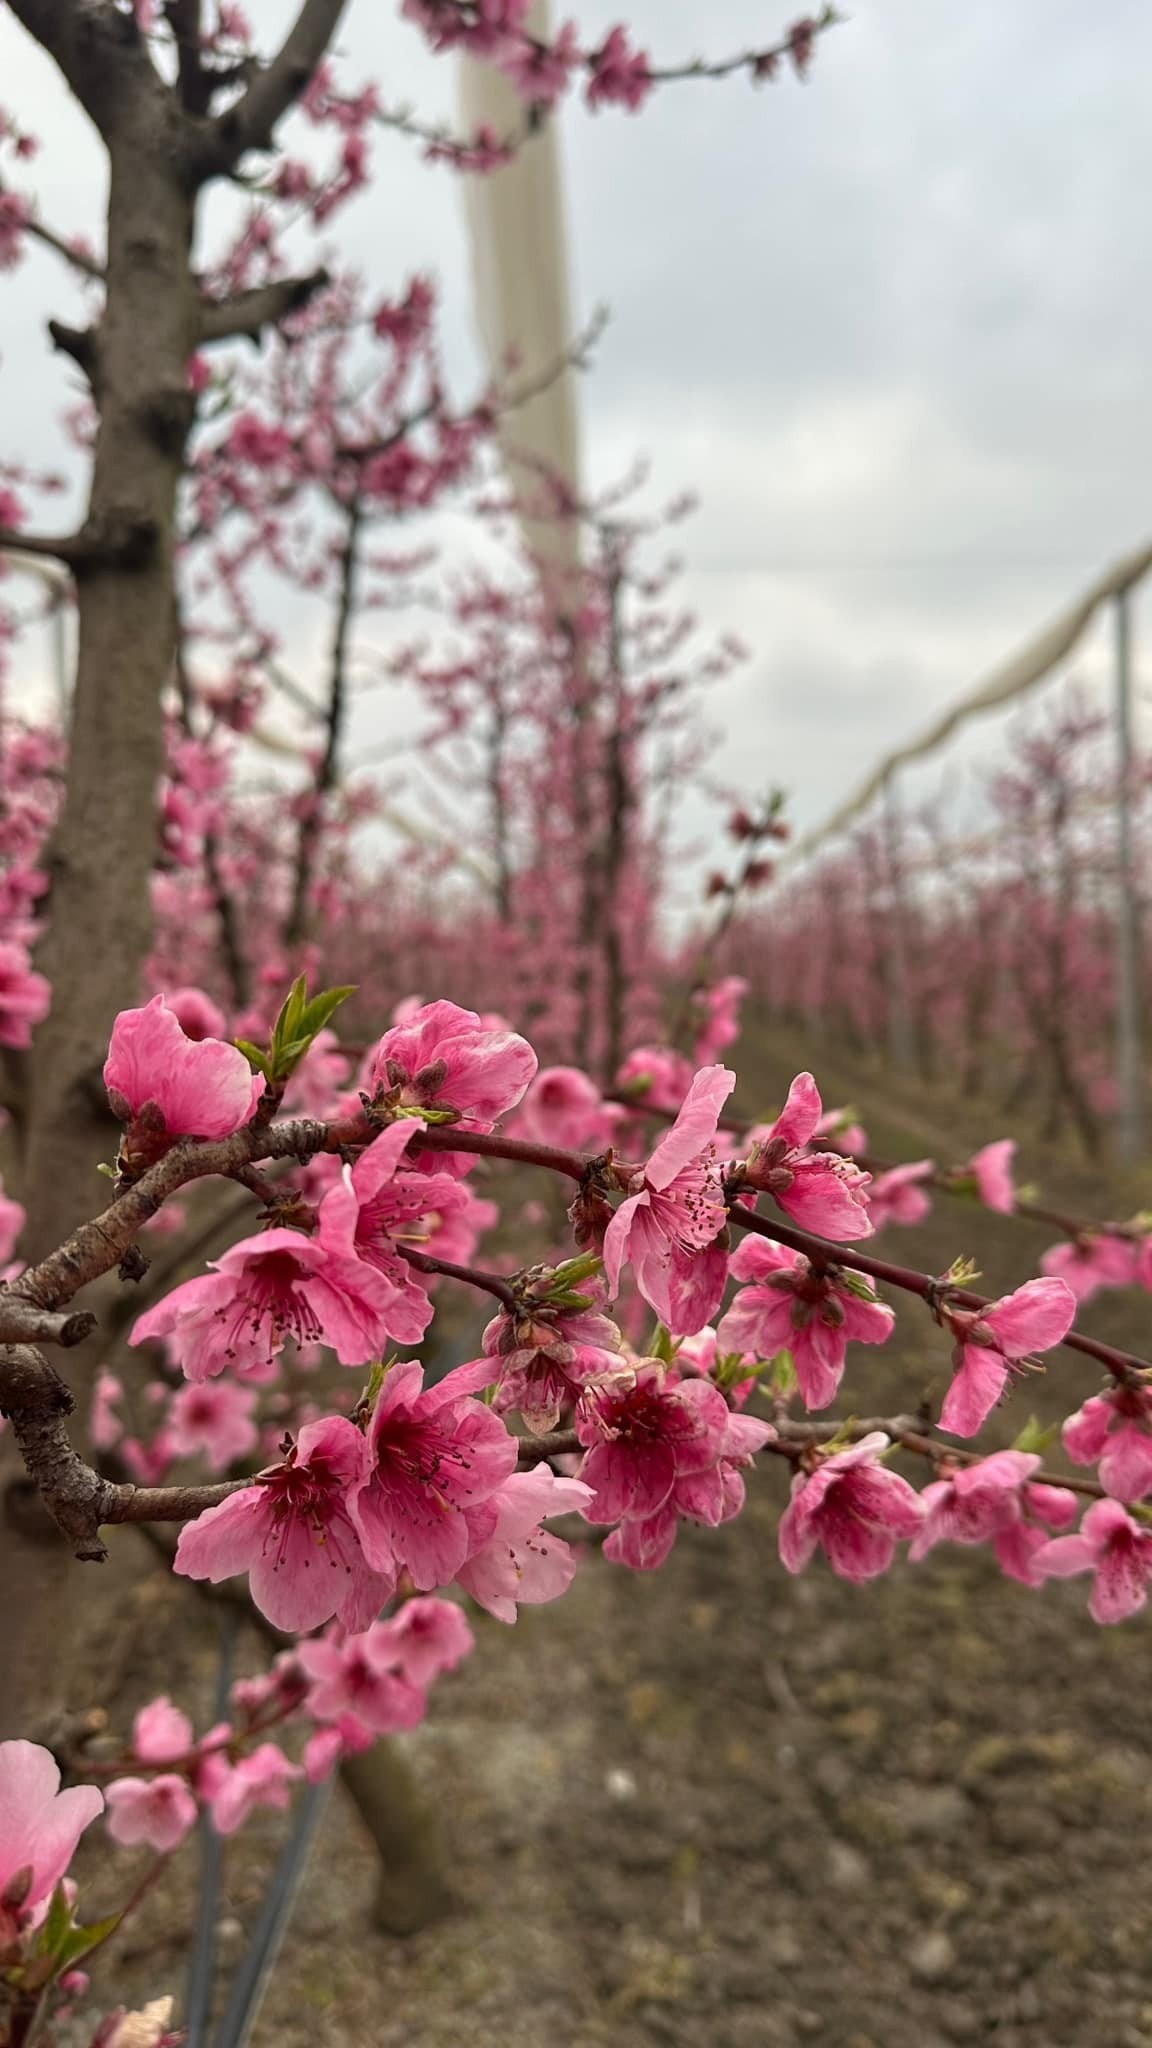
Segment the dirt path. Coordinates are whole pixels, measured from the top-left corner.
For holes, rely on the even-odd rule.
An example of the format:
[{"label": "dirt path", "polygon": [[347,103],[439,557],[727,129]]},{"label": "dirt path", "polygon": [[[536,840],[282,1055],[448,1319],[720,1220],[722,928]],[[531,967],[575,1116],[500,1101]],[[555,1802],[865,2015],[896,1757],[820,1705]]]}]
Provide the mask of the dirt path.
[{"label": "dirt path", "polygon": [[[462,1909],[456,1921],[401,1944],[365,1932],[372,1867],[352,1813],[336,1798],[314,1855],[286,1961],[255,2034],[257,2048],[749,2048],[928,2048],[986,2040],[1001,2048],[1152,2048],[1152,1882],[1143,1848],[1152,1805],[1148,1695],[1151,1623],[1101,1632],[1084,1615],[1084,1588],[1073,1581],[1033,1595],[1003,1580],[986,1557],[953,1549],[858,1592],[819,1569],[792,1581],[774,1556],[784,1477],[773,1465],[761,1474],[745,1520],[718,1534],[687,1533],[664,1572],[638,1579],[591,1556],[569,1598],[508,1630],[482,1626],[477,1658],[442,1689],[412,1752],[439,1807]],[[916,1241],[917,1259],[939,1268],[959,1250],[973,1254],[996,1289],[1024,1276],[1046,1235],[944,1204]],[[181,1590],[156,1582],[141,1605],[142,1656],[128,1692],[155,1690],[162,1643],[170,1688],[210,1682],[212,1642],[192,1627]],[[946,1348],[926,1317],[902,1317],[897,1339],[845,1388],[858,1408],[904,1404],[943,1379]],[[188,1854],[117,1977],[117,1995],[156,1991],[180,1980],[179,1925],[196,1872]],[[924,1150],[939,1109],[912,1093],[899,1099],[819,1061],[828,1100],[852,1093],[878,1147],[907,1158]],[[274,1819],[247,1832],[235,1861],[223,1935],[227,1953],[252,1910],[279,1832]],[[1036,1156],[1025,1163],[1051,1197],[1121,1209],[1089,1171]],[[1133,1294],[1104,1304],[1095,1326],[1147,1347],[1152,1304]],[[743,1063],[769,1104],[793,1071],[793,1049],[777,1040]],[[1030,1392],[1028,1405],[1052,1413],[1081,1381],[1070,1358]],[[965,1143],[1000,1134],[981,1124],[957,1135]]]}]

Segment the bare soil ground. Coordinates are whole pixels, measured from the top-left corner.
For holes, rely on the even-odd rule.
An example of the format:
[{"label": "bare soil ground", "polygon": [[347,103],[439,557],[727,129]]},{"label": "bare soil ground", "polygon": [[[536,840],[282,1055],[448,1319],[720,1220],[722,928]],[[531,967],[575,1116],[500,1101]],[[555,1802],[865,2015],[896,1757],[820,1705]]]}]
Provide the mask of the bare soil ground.
[{"label": "bare soil ground", "polygon": [[[930,2048],[994,2041],[996,2048],[1152,2048],[1152,1870],[1145,1850],[1152,1810],[1149,1623],[1100,1631],[1086,1618],[1084,1585],[1073,1581],[1034,1595],[1003,1579],[984,1554],[948,1549],[863,1591],[839,1583],[821,1565],[794,1581],[777,1564],[774,1535],[785,1475],[766,1460],[743,1521],[715,1534],[687,1531],[664,1572],[635,1578],[591,1553],[569,1597],[506,1630],[481,1618],[478,1655],[442,1688],[410,1751],[439,1816],[459,1908],[455,1918],[403,1942],[370,1930],[373,1860],[352,1810],[337,1792],[314,1850],[281,1968],[253,2037],[258,2048],[853,2048]],[[213,1622],[185,1591],[158,1575],[141,1587],[118,1719],[160,1686],[208,1701],[215,1663]],[[879,1151],[946,1158],[1000,1132],[987,1119],[949,1119],[917,1090],[870,1082],[824,1058],[813,1061],[830,1102],[854,1096]],[[992,1290],[1024,1278],[1051,1234],[942,1201],[922,1232],[889,1234],[893,1252],[940,1269],[960,1250],[976,1256]],[[146,1910],[104,1989],[129,2001],[179,1986],[197,1868],[191,1845]],[[909,1310],[882,1355],[863,1355],[846,1390],[858,1412],[906,1405],[946,1379],[946,1346],[927,1318]],[[234,1959],[257,1906],[281,1827],[273,1815],[246,1831],[230,1860],[221,1954]],[[1031,1148],[1024,1164],[1049,1197],[1097,1214],[1130,1212],[1141,1190]],[[749,1109],[777,1102],[803,1051],[778,1036],[741,1060]],[[1032,1409],[1051,1416],[1095,1384],[1067,1354],[1003,1418],[1007,1441]],[[1127,1294],[1088,1312],[1094,1328],[1145,1349],[1152,1334],[1152,1303]],[[97,1905],[103,1858],[94,1844],[86,1896]]]}]

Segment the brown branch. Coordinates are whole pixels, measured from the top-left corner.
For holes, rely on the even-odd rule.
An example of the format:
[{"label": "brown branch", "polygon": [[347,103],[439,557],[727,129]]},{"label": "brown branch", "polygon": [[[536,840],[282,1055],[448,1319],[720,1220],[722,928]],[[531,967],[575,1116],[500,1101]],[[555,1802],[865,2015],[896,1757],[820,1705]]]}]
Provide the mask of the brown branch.
[{"label": "brown branch", "polygon": [[229,171],[249,150],[269,150],[273,147],[275,126],[305,90],[333,40],[349,0],[303,0],[294,23],[275,58],[260,69],[238,102],[221,114],[212,125],[202,168],[210,175]]},{"label": "brown branch", "polygon": [[443,1260],[403,1244],[397,1244],[396,1248],[402,1258],[418,1271],[431,1276],[449,1277],[488,1293],[498,1299],[509,1313],[516,1313],[519,1307],[517,1296],[510,1283],[498,1275],[480,1269]]},{"label": "brown branch", "polygon": [[221,300],[202,300],[200,315],[200,341],[206,344],[234,338],[246,338],[258,344],[264,328],[276,325],[304,306],[330,282],[329,271],[321,267],[310,274],[277,280],[236,294]]},{"label": "brown branch", "polygon": [[105,273],[103,266],[81,249],[77,248],[33,216],[24,223],[23,231],[50,248],[91,280],[105,282]]},{"label": "brown branch", "polygon": [[[873,1257],[853,1244],[833,1243],[778,1219],[758,1216],[732,1200],[729,1207],[730,1223],[796,1250],[826,1266],[839,1264],[919,1297],[935,1310],[945,1298],[959,1308],[981,1311],[993,1306],[993,1298],[949,1285],[946,1280]],[[1061,1341],[1062,1346],[1082,1353],[1102,1363],[1120,1383],[1129,1383],[1135,1375],[1146,1376],[1150,1369],[1147,1361],[1071,1329]]]},{"label": "brown branch", "polygon": [[344,535],[340,553],[339,593],[330,654],[325,746],[316,770],[310,802],[304,807],[299,826],[291,905],[283,936],[289,949],[301,943],[308,932],[311,891],[325,817],[325,807],[338,780],[340,752],[347,712],[349,642],[356,602],[363,514],[362,500],[357,492],[346,507]]},{"label": "brown branch", "polygon": [[82,533],[54,536],[31,533],[22,529],[0,527],[0,553],[21,553],[56,559],[73,568],[86,552]]},{"label": "brown branch", "polygon": [[0,1345],[15,1345],[53,1343],[69,1349],[84,1341],[96,1327],[96,1317],[87,1310],[62,1314],[46,1310],[14,1294],[6,1287],[0,1287]]},{"label": "brown branch", "polygon": [[7,1419],[26,1468],[52,1518],[74,1546],[79,1559],[102,1561],[107,1554],[98,1529],[109,1492],[108,1483],[83,1462],[70,1443],[65,1424],[75,1405],[71,1390],[33,1347],[22,1345],[0,1348],[0,1411]]}]

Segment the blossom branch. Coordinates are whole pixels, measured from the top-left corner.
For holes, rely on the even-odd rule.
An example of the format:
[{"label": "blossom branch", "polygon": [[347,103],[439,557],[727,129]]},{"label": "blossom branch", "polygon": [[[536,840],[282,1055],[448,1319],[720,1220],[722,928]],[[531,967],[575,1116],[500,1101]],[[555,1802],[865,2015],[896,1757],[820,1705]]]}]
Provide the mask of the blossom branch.
[{"label": "blossom branch", "polygon": [[[923,1299],[935,1311],[944,1298],[962,1308],[980,1311],[993,1307],[992,1299],[963,1288],[953,1287],[944,1279],[876,1258],[853,1245],[836,1244],[777,1219],[752,1214],[732,1198],[729,1208],[730,1221],[739,1227],[785,1245],[826,1266],[831,1264],[842,1265]],[[1116,1379],[1124,1383],[1136,1375],[1147,1375],[1152,1368],[1147,1361],[1070,1328],[1062,1340],[1064,1346],[1100,1361]]]},{"label": "blossom branch", "polygon": [[216,119],[208,169],[219,172],[233,168],[247,151],[271,149],[276,125],[305,90],[332,41],[348,0],[303,0],[294,23],[274,60],[260,70],[239,101]]},{"label": "blossom branch", "polygon": [[509,1313],[517,1313],[520,1305],[512,1285],[496,1274],[438,1258],[398,1242],[396,1249],[406,1262],[422,1273],[433,1276],[449,1277],[488,1293],[498,1299]]}]

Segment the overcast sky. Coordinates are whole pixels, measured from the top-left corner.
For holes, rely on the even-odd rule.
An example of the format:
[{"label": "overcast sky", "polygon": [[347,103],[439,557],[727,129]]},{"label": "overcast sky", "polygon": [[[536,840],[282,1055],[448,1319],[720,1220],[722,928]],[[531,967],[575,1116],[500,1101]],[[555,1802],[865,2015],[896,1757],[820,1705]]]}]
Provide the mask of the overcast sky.
[{"label": "overcast sky", "polygon": [[[581,392],[590,478],[605,484],[647,452],[657,499],[696,489],[702,510],[681,532],[690,601],[712,626],[738,630],[755,656],[716,705],[727,729],[718,767],[735,781],[787,783],[801,824],[818,821],[888,746],[908,736],[1152,527],[1145,482],[1152,425],[1147,195],[1152,186],[1152,9],[1136,0],[856,0],[850,21],[823,40],[807,85],[688,84],[664,89],[640,117],[567,111],[563,129],[578,306],[608,301],[613,322]],[[404,141],[383,139],[372,194],[340,217],[340,247],[385,290],[414,268],[436,268],[444,280],[448,361],[466,389],[476,375],[461,206],[453,173],[423,165]],[[2,447],[43,459],[69,374],[42,349],[43,318],[72,306],[72,290],[49,255],[38,253],[0,284]],[[0,96],[46,143],[35,173],[46,219],[99,234],[100,158],[85,130],[0,0]],[[351,78],[378,77],[387,96],[449,113],[455,81],[388,0],[353,0],[342,46]],[[795,10],[748,0],[635,0],[622,12],[659,61],[762,42],[787,25]],[[620,17],[616,5],[572,3],[589,35]],[[249,11],[270,36],[289,13],[285,0],[262,0]],[[1103,679],[1106,642],[1098,635],[1079,667]]]}]

